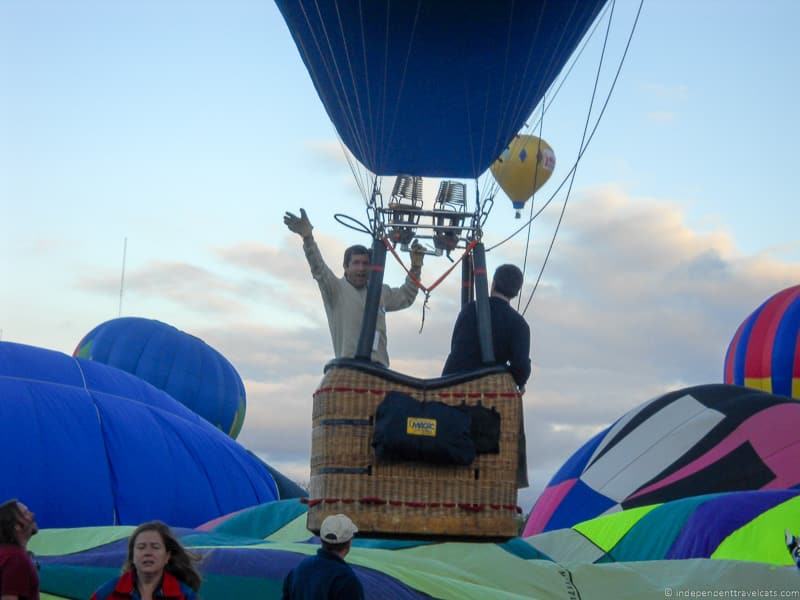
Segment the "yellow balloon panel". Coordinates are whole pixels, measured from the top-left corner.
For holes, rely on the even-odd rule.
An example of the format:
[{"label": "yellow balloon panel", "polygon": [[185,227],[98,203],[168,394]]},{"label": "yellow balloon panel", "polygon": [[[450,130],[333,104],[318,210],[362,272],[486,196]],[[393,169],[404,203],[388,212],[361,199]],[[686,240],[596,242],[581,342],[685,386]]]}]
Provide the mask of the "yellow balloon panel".
[{"label": "yellow balloon panel", "polygon": [[515,208],[521,208],[525,201],[533,195],[550,177],[555,167],[555,156],[553,150],[544,140],[532,135],[517,135],[512,141],[510,145],[492,165],[490,169],[497,182],[514,204]]}]

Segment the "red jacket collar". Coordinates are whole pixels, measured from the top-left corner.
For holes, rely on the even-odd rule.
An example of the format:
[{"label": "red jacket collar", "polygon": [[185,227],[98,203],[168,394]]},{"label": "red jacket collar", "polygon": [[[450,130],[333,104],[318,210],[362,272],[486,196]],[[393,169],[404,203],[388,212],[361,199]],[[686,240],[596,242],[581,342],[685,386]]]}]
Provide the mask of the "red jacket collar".
[{"label": "red jacket collar", "polygon": [[[165,570],[162,578],[161,585],[161,594],[168,598],[182,598],[182,593],[178,579]],[[129,570],[124,573],[119,579],[114,591],[124,594],[132,595],[135,585],[135,580],[133,571]]]},{"label": "red jacket collar", "polygon": [[119,579],[115,587],[114,591],[125,594],[131,594],[134,588],[134,581],[133,572],[129,570],[124,573]]},{"label": "red jacket collar", "polygon": [[169,598],[175,597],[176,598],[183,598],[180,583],[176,577],[165,571],[161,582],[162,593]]}]

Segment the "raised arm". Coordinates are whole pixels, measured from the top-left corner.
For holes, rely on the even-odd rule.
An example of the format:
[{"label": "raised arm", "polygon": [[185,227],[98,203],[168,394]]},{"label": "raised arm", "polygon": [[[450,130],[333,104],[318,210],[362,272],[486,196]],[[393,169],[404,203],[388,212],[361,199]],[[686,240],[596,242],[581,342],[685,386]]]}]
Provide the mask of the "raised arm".
[{"label": "raised arm", "polygon": [[384,306],[387,311],[394,311],[403,309],[413,304],[419,288],[413,278],[419,281],[425,252],[424,247],[416,241],[412,244],[411,251],[411,265],[410,272],[413,276],[407,276],[403,285],[396,288],[384,287],[383,302]]},{"label": "raised arm", "polygon": [[301,237],[303,241],[303,249],[313,277],[317,282],[323,295],[332,300],[336,294],[336,284],[337,278],[325,262],[313,237],[313,228],[304,209],[301,208],[299,217],[290,212],[286,212],[284,216],[284,222],[289,230]]}]

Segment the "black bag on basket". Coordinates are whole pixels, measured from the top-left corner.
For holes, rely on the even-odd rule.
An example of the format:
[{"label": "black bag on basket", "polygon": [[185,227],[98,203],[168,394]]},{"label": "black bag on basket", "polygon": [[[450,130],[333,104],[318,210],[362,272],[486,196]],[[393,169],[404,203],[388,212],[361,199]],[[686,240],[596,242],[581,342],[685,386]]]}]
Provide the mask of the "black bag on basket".
[{"label": "black bag on basket", "polygon": [[388,392],[376,411],[373,440],[372,445],[379,460],[406,460],[439,464],[468,465],[474,461],[476,454],[475,445],[470,435],[471,420],[469,415],[458,408],[439,402],[421,402],[408,395],[398,392]]},{"label": "black bag on basket", "polygon": [[470,415],[471,421],[470,435],[475,445],[477,454],[497,454],[500,452],[499,445],[501,422],[501,417],[498,411],[494,407],[490,408],[484,407],[480,402],[476,405],[469,405],[463,404],[458,407],[461,410]]}]

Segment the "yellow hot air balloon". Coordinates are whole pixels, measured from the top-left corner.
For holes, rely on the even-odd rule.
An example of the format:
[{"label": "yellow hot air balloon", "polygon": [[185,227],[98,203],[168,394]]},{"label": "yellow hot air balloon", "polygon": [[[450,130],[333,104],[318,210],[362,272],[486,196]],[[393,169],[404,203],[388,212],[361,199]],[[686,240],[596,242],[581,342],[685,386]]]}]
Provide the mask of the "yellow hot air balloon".
[{"label": "yellow hot air balloon", "polygon": [[512,201],[513,206],[516,210],[516,218],[520,218],[520,212],[524,207],[525,203],[550,177],[555,167],[555,156],[553,150],[544,140],[532,135],[518,134],[512,141],[507,148],[491,166],[491,172],[500,186]]}]

